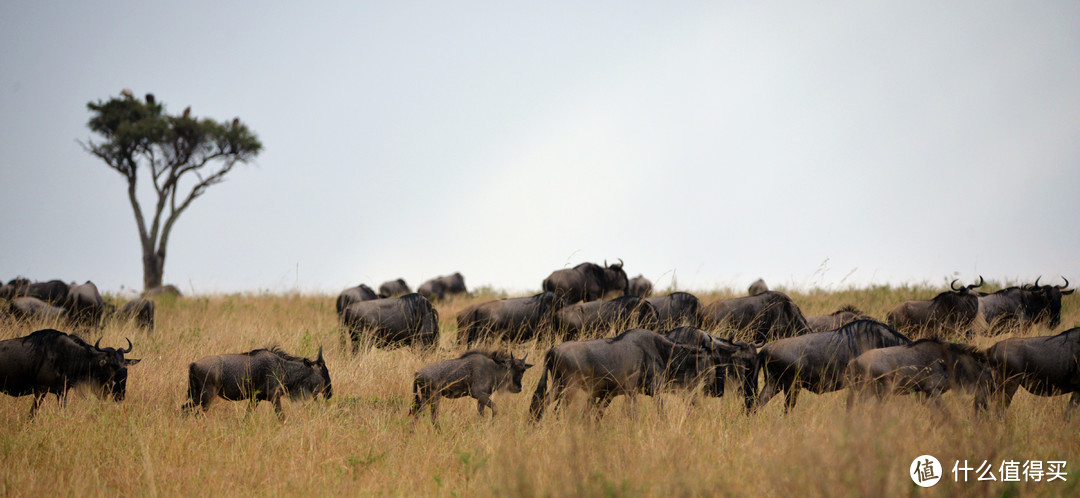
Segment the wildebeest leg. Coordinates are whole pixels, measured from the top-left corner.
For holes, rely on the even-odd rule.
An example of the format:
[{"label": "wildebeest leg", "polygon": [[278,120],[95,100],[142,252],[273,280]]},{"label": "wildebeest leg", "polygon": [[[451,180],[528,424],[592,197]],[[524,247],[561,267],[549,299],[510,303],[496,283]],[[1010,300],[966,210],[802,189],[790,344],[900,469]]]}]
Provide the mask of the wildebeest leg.
[{"label": "wildebeest leg", "polygon": [[33,396],[33,402],[29,414],[29,418],[33,419],[38,409],[49,392],[35,392]]},{"label": "wildebeest leg", "polygon": [[438,414],[438,410],[440,399],[439,397],[434,397],[429,403],[430,409],[430,413],[432,425],[438,428],[437,419]]},{"label": "wildebeest leg", "polygon": [[478,401],[478,413],[481,418],[483,417],[484,409],[485,406],[490,407],[492,414],[492,418],[494,418],[496,414],[496,409],[494,404],[490,398],[490,394],[481,392],[482,393],[476,393],[476,397]]},{"label": "wildebeest leg", "polygon": [[770,401],[772,397],[776,395],[778,391],[778,383],[776,378],[770,375],[766,380],[765,385],[759,394],[756,406],[754,407],[754,411],[766,405]]},{"label": "wildebeest leg", "polygon": [[784,413],[787,414],[795,406],[800,388],[798,382],[794,382],[785,388],[785,402]]},{"label": "wildebeest leg", "polygon": [[1020,385],[1019,379],[1009,379],[1004,382],[999,389],[999,392],[997,397],[996,410],[999,414],[1003,414],[1006,409],[1010,406],[1012,399]]}]

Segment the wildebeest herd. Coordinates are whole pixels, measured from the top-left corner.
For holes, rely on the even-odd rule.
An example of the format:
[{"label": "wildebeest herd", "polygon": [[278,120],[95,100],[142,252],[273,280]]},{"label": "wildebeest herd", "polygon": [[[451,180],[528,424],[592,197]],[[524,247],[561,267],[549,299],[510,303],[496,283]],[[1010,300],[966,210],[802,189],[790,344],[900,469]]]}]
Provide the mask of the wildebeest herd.
[{"label": "wildebeest herd", "polygon": [[[481,416],[486,407],[497,413],[491,397],[497,391],[521,392],[523,374],[533,365],[509,352],[515,345],[535,339],[552,345],[539,361],[541,374],[529,407],[530,418],[538,421],[553,403],[556,410],[578,391],[584,391],[591,411],[598,419],[616,396],[656,395],[672,388],[721,397],[728,382],[740,389],[747,414],[755,412],[783,391],[786,412],[794,408],[800,390],[822,393],[849,388],[848,407],[866,396],[915,393],[938,404],[940,394],[953,389],[973,394],[975,411],[1006,409],[1019,386],[1040,397],[1072,393],[1067,410],[1080,406],[1080,327],[1056,335],[1005,339],[983,351],[967,343],[977,322],[990,334],[1041,324],[1051,329],[1061,324],[1061,298],[1074,292],[1068,285],[1015,285],[990,294],[976,291],[985,281],[951,287],[928,301],[902,301],[880,322],[848,305],[829,315],[805,316],[794,300],[756,280],[747,295],[706,304],[687,292],[652,297],[652,284],[642,276],[628,279],[621,263],[585,264],[555,271],[543,280],[538,294],[467,305],[456,316],[458,357],[426,365],[414,373],[411,415],[415,419],[427,407],[435,424],[440,398],[476,398]],[[73,385],[92,384],[103,395],[123,400],[129,367],[140,360],[124,358],[133,348],[104,348],[51,328],[0,342],[0,390],[12,396],[34,395],[31,417],[49,392],[61,399]],[[439,344],[439,314],[432,302],[468,293],[462,275],[456,273],[423,283],[414,294],[402,278],[381,284],[378,292],[363,284],[344,290],[335,301],[339,324],[354,353],[362,343],[379,348],[414,347],[428,350]],[[282,398],[332,397],[331,378],[321,349],[314,359],[292,356],[277,347],[201,358],[189,365],[187,412],[206,408],[214,398],[272,402],[280,415]],[[8,313],[17,319],[46,318],[83,330],[101,322],[105,316],[130,317],[146,328],[153,328],[154,301],[139,298],[115,310],[107,310],[95,286],[15,279],[0,289],[0,297],[8,302]],[[488,345],[488,349],[469,349],[478,344]]]}]

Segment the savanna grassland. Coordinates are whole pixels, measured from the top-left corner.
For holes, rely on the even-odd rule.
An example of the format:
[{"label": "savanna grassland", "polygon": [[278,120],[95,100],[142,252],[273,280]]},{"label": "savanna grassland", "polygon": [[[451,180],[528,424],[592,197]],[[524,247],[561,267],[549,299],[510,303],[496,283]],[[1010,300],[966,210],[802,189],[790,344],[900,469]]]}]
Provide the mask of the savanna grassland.
[{"label": "savanna grassland", "polygon": [[[143,359],[130,369],[127,399],[119,404],[74,392],[64,409],[50,396],[34,420],[27,420],[32,398],[0,396],[0,496],[100,495],[275,495],[508,496],[765,495],[771,496],[902,495],[1078,495],[1080,478],[1080,416],[1064,419],[1067,397],[1041,398],[1020,390],[1005,417],[972,417],[972,397],[959,393],[946,393],[946,415],[907,396],[845,409],[846,391],[818,396],[804,391],[792,413],[784,416],[781,396],[752,416],[743,415],[741,398],[732,384],[724,398],[692,401],[688,394],[663,394],[663,405],[646,396],[631,404],[619,397],[598,424],[586,415],[579,403],[534,425],[528,421],[528,403],[541,374],[539,366],[526,372],[522,394],[497,393],[498,417],[478,419],[473,399],[442,401],[439,431],[424,418],[414,426],[408,416],[413,371],[425,363],[459,356],[454,315],[468,304],[502,297],[487,291],[437,304],[440,317],[440,347],[433,352],[363,348],[353,355],[342,342],[331,295],[235,295],[187,297],[157,302],[157,330],[147,333],[127,324],[108,323],[102,344],[123,345],[126,336],[135,343],[130,357]],[[271,344],[310,358],[324,345],[335,396],[327,402],[285,402],[285,422],[280,422],[267,402],[248,416],[246,404],[218,400],[204,416],[183,416],[179,408],[186,400],[188,363],[205,355],[251,350]],[[788,292],[808,315],[829,313],[848,303],[879,319],[900,300],[931,297],[939,290],[930,287],[881,287],[838,291]],[[1002,483],[997,469],[1003,460],[1067,460],[1068,481]],[[918,488],[907,475],[913,458],[925,454],[935,455],[946,471],[934,488]],[[999,482],[953,482],[951,470],[955,460],[967,460],[973,468],[988,460]],[[1053,331],[1041,327],[1014,334],[1049,335],[1080,324],[1076,295],[1064,297],[1062,324]],[[0,339],[22,336],[41,326],[0,323]],[[535,341],[513,348],[538,363],[549,344]],[[725,291],[695,293],[706,303],[735,295]],[[971,340],[982,348],[1012,334],[994,337],[977,336]]]}]

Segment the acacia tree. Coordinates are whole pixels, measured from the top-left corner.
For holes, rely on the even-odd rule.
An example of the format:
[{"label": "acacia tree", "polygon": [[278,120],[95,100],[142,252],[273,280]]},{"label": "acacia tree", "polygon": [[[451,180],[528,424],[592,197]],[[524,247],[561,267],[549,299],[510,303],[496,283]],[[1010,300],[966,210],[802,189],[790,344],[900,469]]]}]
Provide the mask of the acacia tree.
[{"label": "acacia tree", "polygon": [[[101,141],[80,142],[84,149],[124,176],[128,185],[127,192],[135,217],[142,247],[144,291],[161,286],[169,234],[179,216],[212,185],[220,183],[236,164],[251,161],[263,147],[254,134],[236,117],[230,123],[192,117],[188,106],[181,115],[169,115],[151,93],[143,100],[136,99],[129,90],[124,90],[120,96],[86,104],[92,115],[87,127],[101,137]],[[149,224],[136,194],[140,170],[146,172],[157,198],[153,208]]]}]

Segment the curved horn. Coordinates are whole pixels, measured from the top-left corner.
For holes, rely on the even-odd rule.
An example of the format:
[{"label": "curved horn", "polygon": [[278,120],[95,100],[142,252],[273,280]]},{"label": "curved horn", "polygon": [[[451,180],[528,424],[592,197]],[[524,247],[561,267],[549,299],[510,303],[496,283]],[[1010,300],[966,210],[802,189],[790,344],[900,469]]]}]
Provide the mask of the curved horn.
[{"label": "curved horn", "polygon": [[100,337],[99,338],[95,343],[94,346],[95,349],[99,349],[100,350],[99,344],[103,337],[104,336]]},{"label": "curved horn", "polygon": [[523,362],[527,359],[529,353],[527,352],[521,359],[522,363]]},{"label": "curved horn", "polygon": [[950,288],[955,291],[955,290],[959,290],[962,288],[959,288],[955,287],[955,283],[959,280],[958,279],[954,279],[950,284]]},{"label": "curved horn", "polygon": [[118,349],[118,352],[123,354],[130,353],[132,350],[132,345],[131,340],[125,337],[125,339],[128,343],[128,347],[125,349]]},{"label": "curved horn", "polygon": [[972,289],[977,288],[982,286],[985,282],[982,276],[980,274],[979,279],[979,283],[976,284],[972,284],[966,287],[969,289]]},{"label": "curved horn", "polygon": [[316,362],[323,362],[323,348],[324,347],[320,346],[316,360]]},{"label": "curved horn", "polygon": [[1036,280],[1032,287],[1038,287],[1039,285],[1039,281],[1041,278],[1041,276],[1038,276]]},{"label": "curved horn", "polygon": [[622,259],[620,257],[619,259],[618,258],[619,262],[618,266],[620,267],[620,268],[624,266],[624,263]]},{"label": "curved horn", "polygon": [[1066,288],[1069,286],[1069,282],[1062,274],[1061,278],[1065,281],[1065,285],[1061,286],[1056,286],[1057,288],[1062,289]]}]

